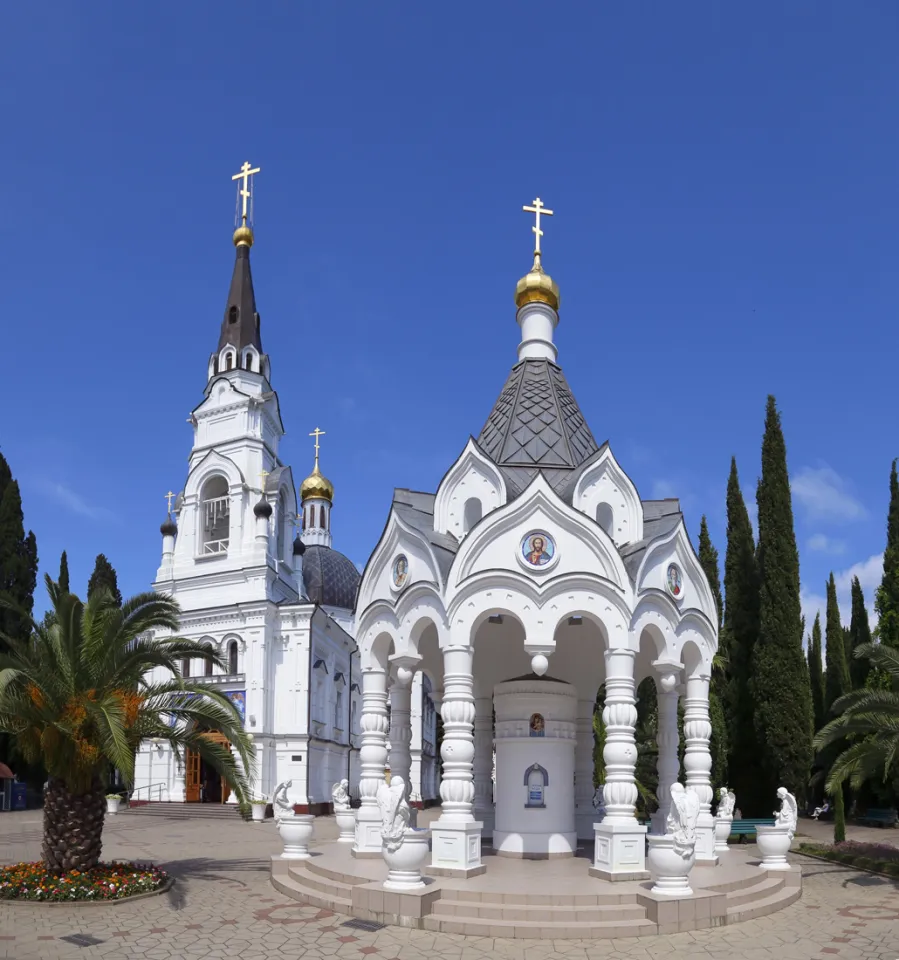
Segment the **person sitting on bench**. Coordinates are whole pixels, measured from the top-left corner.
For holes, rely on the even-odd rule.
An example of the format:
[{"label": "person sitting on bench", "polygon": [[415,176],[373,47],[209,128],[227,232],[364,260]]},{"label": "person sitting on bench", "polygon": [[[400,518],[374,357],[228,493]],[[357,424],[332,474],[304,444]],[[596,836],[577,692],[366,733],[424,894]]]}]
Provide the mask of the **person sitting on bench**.
[{"label": "person sitting on bench", "polygon": [[820,815],[828,813],[830,809],[830,805],[828,800],[825,800],[823,805],[815,808],[814,811],[811,815],[813,819],[817,820]]}]

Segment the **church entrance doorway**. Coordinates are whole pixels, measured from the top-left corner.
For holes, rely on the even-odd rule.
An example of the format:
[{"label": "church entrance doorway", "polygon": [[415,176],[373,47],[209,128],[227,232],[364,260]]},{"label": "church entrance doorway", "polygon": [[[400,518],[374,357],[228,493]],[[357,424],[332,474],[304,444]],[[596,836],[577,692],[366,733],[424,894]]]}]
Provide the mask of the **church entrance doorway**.
[{"label": "church entrance doorway", "polygon": [[[185,760],[185,802],[217,803],[222,804],[227,803],[231,792],[225,780],[195,751],[187,749]],[[227,738],[220,734],[210,732],[202,735],[231,749]]]}]

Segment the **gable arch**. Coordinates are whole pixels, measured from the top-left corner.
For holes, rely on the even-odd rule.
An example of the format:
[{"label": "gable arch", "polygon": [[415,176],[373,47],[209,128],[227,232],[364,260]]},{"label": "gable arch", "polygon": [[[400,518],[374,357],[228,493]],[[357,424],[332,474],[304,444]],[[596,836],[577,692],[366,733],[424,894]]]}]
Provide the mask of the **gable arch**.
[{"label": "gable arch", "polygon": [[[480,519],[508,501],[505,481],[500,470],[483,452],[473,438],[469,438],[465,448],[441,481],[435,498],[434,517],[434,527],[437,532],[451,535],[460,541]],[[478,517],[474,518],[475,509],[467,504],[479,503]]]},{"label": "gable arch", "polygon": [[604,527],[603,519],[608,519],[612,529],[607,531],[616,544],[634,543],[643,539],[643,507],[636,487],[618,463],[610,448],[606,446],[594,462],[584,469],[574,486],[572,501],[574,507]]},{"label": "gable arch", "polygon": [[207,480],[216,474],[222,475],[226,478],[230,492],[246,483],[241,471],[233,461],[212,449],[194,466],[189,475],[184,492],[185,497],[198,494]]}]

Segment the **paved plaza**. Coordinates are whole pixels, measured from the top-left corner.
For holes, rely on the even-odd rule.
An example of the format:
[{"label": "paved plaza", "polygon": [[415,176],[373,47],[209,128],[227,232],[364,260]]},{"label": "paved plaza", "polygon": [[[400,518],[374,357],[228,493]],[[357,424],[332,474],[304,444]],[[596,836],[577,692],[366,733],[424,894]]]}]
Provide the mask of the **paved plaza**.
[{"label": "paved plaza", "polygon": [[[0,957],[4,960],[48,960],[97,957],[154,960],[318,958],[395,958],[425,960],[436,957],[482,960],[495,957],[534,960],[557,956],[582,960],[603,957],[643,960],[691,958],[729,960],[897,960],[899,956],[899,883],[844,867],[799,857],[805,876],[802,900],[776,914],[736,925],[676,935],[596,941],[475,939],[393,927],[370,932],[345,925],[347,918],[295,902],[275,892],[269,881],[269,857],[281,849],[274,824],[253,825],[234,817],[193,815],[195,807],[172,813],[145,808],[108,819],[104,837],[104,857],[153,861],[166,867],[178,880],[169,893],[135,902],[96,906],[0,905]],[[0,859],[6,863],[40,858],[41,814],[37,811],[0,815]],[[852,831],[853,838],[895,842],[899,831]],[[319,818],[316,829],[320,838],[337,837],[332,819]],[[801,833],[819,832],[824,840],[831,827],[801,822]],[[64,939],[80,936],[86,945]]]}]

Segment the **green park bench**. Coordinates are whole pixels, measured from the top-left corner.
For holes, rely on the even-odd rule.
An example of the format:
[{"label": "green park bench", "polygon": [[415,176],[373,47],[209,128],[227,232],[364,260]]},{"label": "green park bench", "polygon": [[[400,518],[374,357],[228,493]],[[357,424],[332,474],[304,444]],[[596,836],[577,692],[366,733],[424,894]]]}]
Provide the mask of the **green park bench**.
[{"label": "green park bench", "polygon": [[757,825],[774,825],[775,821],[773,819],[735,819],[732,823],[730,835],[740,837],[739,842],[744,842],[748,838],[755,838]]},{"label": "green park bench", "polygon": [[857,817],[859,824],[881,827],[894,827],[897,823],[897,810],[884,808],[869,808],[864,815]]}]

